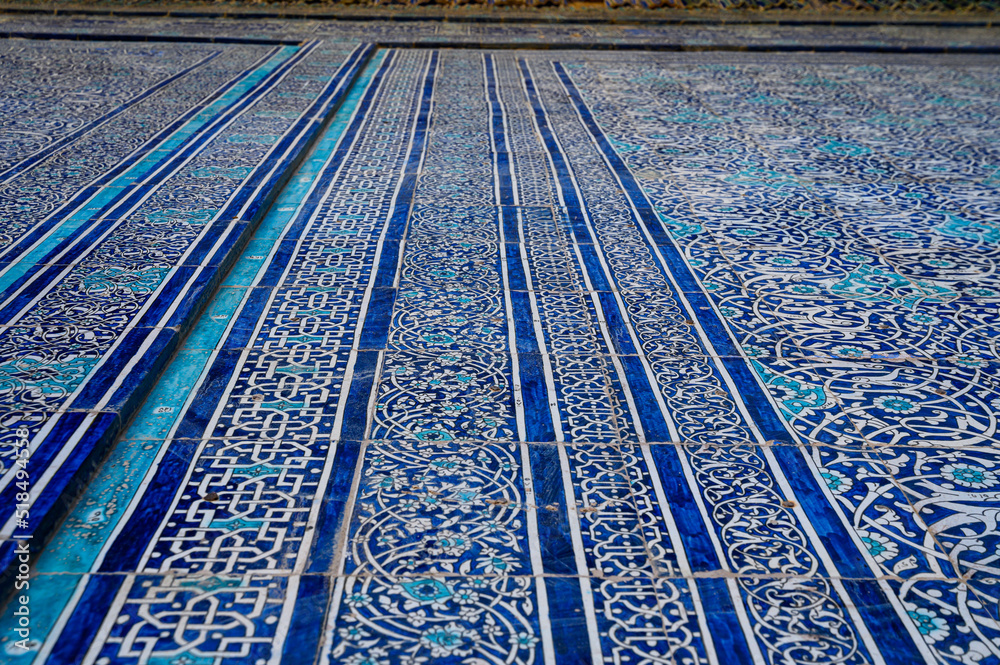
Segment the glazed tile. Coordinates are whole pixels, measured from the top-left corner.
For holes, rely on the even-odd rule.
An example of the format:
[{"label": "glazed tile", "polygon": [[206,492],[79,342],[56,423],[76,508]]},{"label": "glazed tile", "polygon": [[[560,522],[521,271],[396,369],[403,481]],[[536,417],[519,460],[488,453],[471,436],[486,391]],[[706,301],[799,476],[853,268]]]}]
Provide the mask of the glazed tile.
[{"label": "glazed tile", "polygon": [[[105,33],[109,41],[51,42],[51,64],[89,57],[78,78],[52,76],[68,95],[108,82],[75,116],[39,97],[9,95],[13,119],[62,118],[38,145],[26,132],[0,167],[5,252],[0,258],[0,387],[7,505],[17,506],[18,426],[26,425],[33,450],[30,528],[8,519],[0,552],[10,582],[19,569],[16,534],[52,539],[29,553],[35,621],[26,653],[5,641],[10,662],[178,665],[278,662],[390,663],[988,663],[999,658],[995,585],[996,377],[994,160],[995,64],[989,56],[850,53],[673,53],[418,47],[422,44],[743,44],[901,47],[942,44],[942,30],[744,25],[535,25],[527,24],[179,18],[1,17],[4,28]],[[247,43],[148,42],[131,53],[112,38],[137,32],[196,40],[213,31]],[[47,46],[28,40],[25,52],[0,52],[17,65],[19,91],[41,89],[22,73],[43,61]],[[950,29],[954,40],[993,49],[989,29]],[[118,135],[90,165],[73,162],[101,137]],[[0,626],[17,628],[11,608]]]}]

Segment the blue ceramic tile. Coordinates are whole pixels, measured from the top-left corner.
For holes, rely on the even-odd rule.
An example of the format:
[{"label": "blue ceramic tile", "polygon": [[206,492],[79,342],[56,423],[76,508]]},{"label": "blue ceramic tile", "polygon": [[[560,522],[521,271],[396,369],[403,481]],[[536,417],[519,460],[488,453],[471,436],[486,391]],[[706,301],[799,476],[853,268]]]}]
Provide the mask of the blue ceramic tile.
[{"label": "blue ceramic tile", "polygon": [[[32,250],[10,252],[2,280],[5,289],[3,347],[6,403],[12,411],[28,406],[42,411],[105,409],[116,419],[130,418],[214,289],[249,227],[229,221],[237,214],[251,220],[254,200],[268,201],[282,181],[273,175],[287,168],[318,131],[314,113],[323,114],[344,92],[336,83],[358,66],[362,51],[345,49],[318,57],[313,42],[299,49],[209,49],[185,45],[137,50],[135,60],[122,48],[96,49],[92,69],[62,94],[91,96],[92,120],[83,115],[66,124],[57,119],[67,111],[58,103],[36,121],[56,127],[48,157],[25,146],[25,157],[7,171],[25,193],[17,208],[32,219],[34,228],[19,226],[15,219],[5,233],[31,233]],[[52,521],[46,512],[61,492],[74,497],[90,457],[104,455],[100,438],[61,439],[43,431],[32,445],[43,451],[65,445],[64,455],[33,455],[36,497],[34,525],[41,539]],[[105,151],[104,187],[80,197],[69,192],[94,177],[89,166],[54,172],[55,164],[79,162],[93,138],[87,123],[106,131],[128,132],[128,123],[147,123],[143,130]],[[321,85],[286,74],[321,69],[331,64],[345,66]],[[170,87],[182,87],[150,113],[149,103]],[[279,97],[284,89],[302,89],[295,104]],[[143,73],[155,61],[159,73],[153,86]],[[77,56],[73,50],[54,45],[56,59]],[[296,116],[268,114],[275,104]],[[72,129],[79,122],[77,130],[60,137],[58,127]],[[40,184],[57,183],[42,197]],[[174,66],[159,57],[170,51]]]},{"label": "blue ceramic tile", "polygon": [[[1000,658],[996,630],[997,377],[994,189],[995,65],[989,58],[851,53],[622,53],[355,47],[359,37],[404,43],[729,44],[838,48],[941,45],[943,29],[758,25],[533,25],[529,24],[180,18],[11,17],[4,25],[117,35],[172,33],[174,40],[126,48],[115,41],[31,42],[9,58],[16,92],[41,89],[26,73],[87,56],[77,78],[54,76],[49,98],[88,100],[75,115],[37,95],[8,94],[11,118],[52,124],[42,143],[25,131],[0,169],[7,249],[0,257],[0,429],[5,504],[17,505],[17,455],[27,430],[38,487],[29,528],[2,524],[1,562],[16,576],[15,532],[52,538],[30,552],[37,616],[28,651],[3,643],[11,662],[188,663],[328,662],[361,665],[405,663],[987,663]],[[989,32],[954,27],[955,43],[989,46]],[[117,136],[86,165],[73,160],[100,144],[98,126]],[[203,43],[206,31],[239,36],[233,43]]]}]

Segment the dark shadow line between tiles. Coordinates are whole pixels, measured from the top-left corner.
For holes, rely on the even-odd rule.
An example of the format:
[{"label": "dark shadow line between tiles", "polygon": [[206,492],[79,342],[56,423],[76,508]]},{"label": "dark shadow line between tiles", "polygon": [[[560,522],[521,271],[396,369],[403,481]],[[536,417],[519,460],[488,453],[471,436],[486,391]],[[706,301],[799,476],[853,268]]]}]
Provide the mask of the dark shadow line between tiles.
[{"label": "dark shadow line between tiles", "polygon": [[[557,42],[487,42],[455,41],[381,41],[373,43],[376,48],[391,49],[430,49],[533,50],[626,51],[673,52],[820,53],[864,53],[924,55],[929,54],[985,55],[1000,54],[1000,46],[855,45],[847,44],[814,45],[800,44],[716,44],[710,45],[673,43]],[[0,39],[52,40],[139,43],[147,42],[259,45],[265,46],[284,45],[302,45],[303,40],[260,39],[256,38],[126,34],[29,32],[24,31],[0,31]]]},{"label": "dark shadow line between tiles", "polygon": [[[169,346],[149,361],[157,367],[156,371],[144,379],[136,393],[128,398],[131,408],[121,413],[116,427],[103,435],[97,445],[88,454],[49,510],[43,515],[33,533],[30,547],[34,554],[45,547],[77,504],[87,486],[99,472],[151,394],[153,389],[179,353],[240,256],[292,177],[323,136],[379,49],[372,44],[358,46],[364,49],[338,98],[330,107],[317,127],[279,176],[250,223],[233,244],[212,280],[213,284],[202,294],[201,301],[176,328],[177,335]],[[5,569],[0,571],[0,609],[12,595],[15,588],[12,582],[17,569],[16,559]]]},{"label": "dark shadow line between tiles", "polygon": [[504,42],[466,42],[442,41],[408,42],[381,41],[375,43],[379,48],[404,49],[428,49],[527,50],[628,51],[673,52],[692,52],[807,53],[866,53],[918,55],[925,54],[991,55],[1000,53],[1000,46],[922,46],[860,45],[835,45],[762,44],[754,45],[720,44],[716,45],[617,43],[590,42],[586,43]]},{"label": "dark shadow line between tiles", "polygon": [[994,15],[980,20],[951,20],[931,15],[926,19],[898,18],[892,16],[865,18],[830,14],[819,17],[800,18],[786,14],[779,17],[770,17],[766,15],[703,16],[674,13],[665,17],[632,15],[620,18],[610,16],[597,18],[547,15],[529,16],[522,15],[512,16],[482,14],[466,16],[450,16],[443,12],[422,14],[412,13],[366,12],[351,13],[237,10],[198,10],[89,8],[79,7],[75,8],[8,6],[0,6],[0,14],[60,16],[97,16],[131,18],[208,18],[236,20],[305,20],[359,22],[365,21],[394,23],[425,22],[484,24],[489,23],[514,24],[647,26],[712,25],[828,26],[833,27],[900,26],[920,26],[950,28],[995,27]]},{"label": "dark shadow line between tiles", "polygon": [[186,36],[168,35],[111,34],[89,33],[62,33],[18,31],[0,31],[0,38],[13,39],[81,41],[132,42],[204,43],[211,44],[230,44],[270,46],[283,45],[297,46],[303,44],[305,40],[289,40],[233,37]]}]

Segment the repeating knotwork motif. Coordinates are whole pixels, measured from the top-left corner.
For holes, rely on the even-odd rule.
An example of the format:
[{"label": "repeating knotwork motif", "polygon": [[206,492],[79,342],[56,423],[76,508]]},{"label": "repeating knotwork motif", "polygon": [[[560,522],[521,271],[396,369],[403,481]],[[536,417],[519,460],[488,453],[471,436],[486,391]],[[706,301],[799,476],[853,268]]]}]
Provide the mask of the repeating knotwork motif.
[{"label": "repeating knotwork motif", "polygon": [[[140,576],[138,583],[146,595],[134,605],[136,615],[127,632],[108,640],[117,647],[119,657],[140,660],[154,664],[179,662],[202,663],[218,659],[250,658],[262,655],[261,646],[270,641],[269,637],[253,635],[252,625],[259,622],[274,624],[281,601],[280,596],[281,578],[264,576],[245,578],[230,576],[213,576],[199,579],[168,577]],[[166,636],[185,644],[183,651],[150,656],[162,650],[161,643]],[[219,639],[226,635],[242,634],[239,639]]]}]

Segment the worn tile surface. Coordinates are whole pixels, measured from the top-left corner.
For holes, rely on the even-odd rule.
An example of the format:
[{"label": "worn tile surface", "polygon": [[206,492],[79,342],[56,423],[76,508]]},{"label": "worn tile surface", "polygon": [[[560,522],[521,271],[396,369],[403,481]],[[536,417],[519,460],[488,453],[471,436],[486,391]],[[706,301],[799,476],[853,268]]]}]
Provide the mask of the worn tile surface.
[{"label": "worn tile surface", "polygon": [[[365,47],[320,33],[336,24],[252,22],[245,35],[313,30],[315,40],[293,45],[20,42],[0,54],[13,87],[0,162],[4,198],[0,370],[9,493],[16,491],[17,426],[31,430],[31,483],[52,485],[35,500],[64,498],[78,450],[118,434],[126,415],[138,411],[47,547],[31,556],[31,642],[17,646],[12,605],[0,619],[0,649],[9,663],[264,664],[575,663],[943,663],[1000,663],[1000,472],[997,248],[1000,244],[1000,69],[995,56],[848,54],[676,54]],[[91,57],[72,79],[50,73],[82,52]],[[107,22],[96,32],[136,32],[138,22]]]}]

